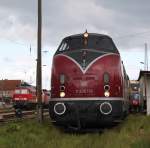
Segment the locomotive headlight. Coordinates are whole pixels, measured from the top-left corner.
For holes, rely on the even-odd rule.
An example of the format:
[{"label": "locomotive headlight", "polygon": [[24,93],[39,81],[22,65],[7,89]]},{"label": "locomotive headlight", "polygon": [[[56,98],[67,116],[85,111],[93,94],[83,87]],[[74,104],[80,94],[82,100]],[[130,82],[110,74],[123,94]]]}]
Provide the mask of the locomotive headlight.
[{"label": "locomotive headlight", "polygon": [[89,35],[86,29],[86,32],[84,34],[84,38],[88,38]]},{"label": "locomotive headlight", "polygon": [[60,96],[61,98],[65,97],[65,92],[60,92]]},{"label": "locomotive headlight", "polygon": [[110,92],[109,91],[105,91],[104,93],[105,97],[109,97],[110,96]]}]

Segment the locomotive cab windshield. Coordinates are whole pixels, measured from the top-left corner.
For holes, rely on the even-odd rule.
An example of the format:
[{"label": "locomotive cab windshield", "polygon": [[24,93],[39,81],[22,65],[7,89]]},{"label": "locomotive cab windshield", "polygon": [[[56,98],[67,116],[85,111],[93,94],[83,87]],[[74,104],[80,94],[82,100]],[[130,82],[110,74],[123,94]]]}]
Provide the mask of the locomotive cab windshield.
[{"label": "locomotive cab windshield", "polygon": [[28,94],[29,92],[29,90],[27,89],[16,89],[15,92],[15,94]]},{"label": "locomotive cab windshield", "polygon": [[87,49],[95,50],[105,52],[118,53],[118,51],[116,47],[111,38],[105,35],[100,35],[89,33],[88,36],[86,45],[85,43],[85,39],[83,35],[82,34],[78,35],[71,36],[67,37],[64,39],[63,40],[60,45],[56,53],[57,54],[64,52],[76,50]]}]

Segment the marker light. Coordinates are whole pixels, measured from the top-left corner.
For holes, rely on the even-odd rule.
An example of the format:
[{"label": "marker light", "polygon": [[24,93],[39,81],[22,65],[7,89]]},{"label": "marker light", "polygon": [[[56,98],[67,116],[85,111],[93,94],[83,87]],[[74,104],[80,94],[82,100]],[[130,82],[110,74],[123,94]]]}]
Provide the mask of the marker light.
[{"label": "marker light", "polygon": [[110,86],[109,85],[105,85],[104,88],[105,91],[109,91],[110,90]]},{"label": "marker light", "polygon": [[60,92],[60,96],[61,98],[65,97],[65,92]]},{"label": "marker light", "polygon": [[65,91],[65,86],[60,86],[60,90],[61,92]]},{"label": "marker light", "polygon": [[60,76],[60,84],[64,84],[65,82],[65,76],[66,75],[62,74]]},{"label": "marker light", "polygon": [[105,97],[109,97],[110,95],[109,91],[105,91],[104,93]]},{"label": "marker light", "polygon": [[103,77],[104,83],[104,84],[108,84],[110,80],[110,78],[109,73],[105,72]]}]

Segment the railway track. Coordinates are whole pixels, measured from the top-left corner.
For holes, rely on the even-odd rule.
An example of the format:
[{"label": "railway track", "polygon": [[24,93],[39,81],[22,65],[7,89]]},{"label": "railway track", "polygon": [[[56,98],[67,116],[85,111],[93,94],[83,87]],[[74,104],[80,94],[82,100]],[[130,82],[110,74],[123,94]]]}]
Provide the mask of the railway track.
[{"label": "railway track", "polygon": [[0,109],[0,114],[12,112],[14,111],[15,113],[15,109],[12,107],[10,108],[8,108]]},{"label": "railway track", "polygon": [[[22,111],[22,116],[20,117],[16,117],[16,115],[15,111],[5,112],[0,113],[0,123],[6,123],[15,121],[20,120],[36,118],[37,116],[37,111],[33,110],[29,111]],[[44,109],[43,115],[45,116],[49,116],[48,109]]]}]

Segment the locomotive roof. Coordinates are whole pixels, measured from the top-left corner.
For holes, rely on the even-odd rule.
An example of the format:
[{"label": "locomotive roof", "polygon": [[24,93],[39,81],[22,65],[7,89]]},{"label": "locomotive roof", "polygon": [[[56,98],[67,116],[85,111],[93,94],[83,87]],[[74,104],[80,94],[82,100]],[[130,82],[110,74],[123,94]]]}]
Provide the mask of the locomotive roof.
[{"label": "locomotive roof", "polygon": [[[110,36],[104,34],[92,33],[88,33],[90,37],[91,36],[104,37],[112,39]],[[71,38],[75,38],[78,37],[76,38],[81,37],[84,35],[82,34],[74,34],[76,35],[71,35],[64,38],[64,39]]]},{"label": "locomotive roof", "polygon": [[[104,52],[108,52],[119,53],[119,52],[112,39],[110,36],[104,34],[92,33],[88,33],[88,46],[87,44],[86,48],[98,49],[99,51],[99,49],[103,49]],[[65,51],[68,51],[69,48],[69,50],[76,49],[81,49],[85,48],[84,44],[83,44],[82,40],[84,37],[84,33],[80,34],[77,34],[68,36],[63,39],[56,52],[55,55],[60,53],[61,51],[61,53]]]},{"label": "locomotive roof", "polygon": [[16,89],[35,89],[37,87],[33,86],[20,86],[16,87]]}]

